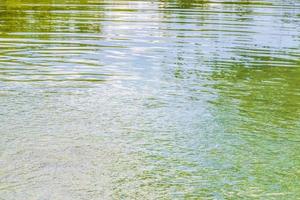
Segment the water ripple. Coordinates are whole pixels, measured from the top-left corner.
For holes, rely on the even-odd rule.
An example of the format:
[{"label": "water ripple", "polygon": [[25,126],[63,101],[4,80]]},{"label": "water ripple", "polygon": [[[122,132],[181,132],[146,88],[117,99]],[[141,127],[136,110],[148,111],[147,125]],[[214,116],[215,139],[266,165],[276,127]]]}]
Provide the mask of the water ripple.
[{"label": "water ripple", "polygon": [[238,1],[222,0],[109,0],[0,0],[0,198],[9,199],[231,199],[299,199],[300,98],[299,80],[300,74],[300,4],[296,1],[270,0]]}]

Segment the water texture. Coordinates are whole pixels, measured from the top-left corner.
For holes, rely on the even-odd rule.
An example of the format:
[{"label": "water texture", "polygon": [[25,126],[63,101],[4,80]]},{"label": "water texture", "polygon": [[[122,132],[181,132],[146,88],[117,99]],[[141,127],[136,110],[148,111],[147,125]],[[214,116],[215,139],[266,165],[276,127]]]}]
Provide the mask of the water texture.
[{"label": "water texture", "polygon": [[300,0],[203,0],[152,0],[0,0],[0,199],[9,200],[166,199],[300,199]]}]

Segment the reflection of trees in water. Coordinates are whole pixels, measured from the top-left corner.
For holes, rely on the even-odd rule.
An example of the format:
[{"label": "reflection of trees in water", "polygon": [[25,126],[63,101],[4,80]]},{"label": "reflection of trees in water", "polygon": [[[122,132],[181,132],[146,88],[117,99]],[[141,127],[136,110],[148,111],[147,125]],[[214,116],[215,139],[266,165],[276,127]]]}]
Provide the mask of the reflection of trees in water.
[{"label": "reflection of trees in water", "polygon": [[[99,38],[99,34],[102,30],[101,20],[104,14],[101,9],[90,3],[90,0],[43,0],[39,1],[33,0],[7,0],[5,1],[0,1],[0,36],[3,40],[1,46],[6,47],[1,49],[0,53],[3,57],[0,61],[14,65],[28,66],[53,65],[64,63],[65,65],[74,63],[72,59],[76,56],[81,55],[85,55],[90,50],[95,50],[95,42],[91,42]],[[80,50],[85,46],[85,51]],[[93,60],[90,57],[85,60]],[[16,56],[16,54],[21,55],[23,56]],[[90,62],[84,62],[85,64]]]},{"label": "reflection of trees in water", "polygon": [[199,7],[199,4],[204,4],[208,2],[209,1],[201,0],[177,0],[176,2],[179,7],[182,8],[192,8],[196,3]]},{"label": "reflection of trees in water", "polygon": [[0,22],[1,20],[0,31],[2,34],[14,32],[18,32],[23,33],[23,32],[40,33],[60,32],[85,33],[97,33],[101,32],[101,27],[100,23],[95,23],[96,20],[98,22],[103,16],[103,12],[89,12],[90,10],[94,10],[93,5],[89,5],[87,0],[83,0],[71,2],[64,0],[60,1],[54,0],[44,0],[37,3],[35,0],[27,0],[23,1],[19,0],[1,1],[0,6],[2,11],[0,11]]},{"label": "reflection of trees in water", "polygon": [[[217,119],[220,115],[225,122],[224,126],[230,130],[241,131],[247,133],[269,134],[270,137],[289,138],[292,140],[299,140],[299,136],[295,135],[299,132],[300,104],[300,80],[299,82],[300,73],[299,62],[296,60],[284,60],[286,65],[281,65],[283,62],[270,54],[269,56],[247,56],[247,61],[237,60],[227,60],[217,59],[209,61],[186,58],[186,53],[182,50],[178,49],[177,53],[176,66],[172,71],[174,78],[181,81],[182,87],[186,88],[194,100],[200,98],[204,91],[217,95],[209,101],[216,112]],[[195,58],[198,55],[193,54]]]},{"label": "reflection of trees in water", "polygon": [[[296,181],[297,170],[295,166],[300,162],[298,154],[299,148],[300,90],[300,76],[299,59],[297,59],[297,50],[293,49],[293,44],[289,43],[264,46],[265,42],[261,39],[257,40],[257,35],[266,34],[255,28],[262,25],[256,23],[259,18],[254,15],[255,7],[232,4],[223,4],[222,9],[233,12],[229,14],[221,14],[222,10],[215,15],[206,15],[205,18],[200,19],[201,14],[189,16],[179,10],[175,15],[170,10],[167,14],[175,18],[184,25],[182,29],[176,27],[176,31],[170,31],[165,34],[173,33],[176,37],[172,54],[162,61],[166,69],[164,73],[170,75],[168,81],[173,81],[173,85],[178,85],[178,90],[184,90],[185,94],[191,97],[184,100],[199,101],[199,107],[203,107],[203,99],[209,101],[211,111],[216,121],[224,132],[224,140],[220,144],[227,144],[224,153],[220,153],[220,160],[230,161],[236,173],[242,176],[236,178],[239,189],[243,188],[246,195],[250,187],[259,189],[255,194],[270,192],[290,191],[292,193],[298,191],[299,185],[289,184]],[[207,28],[212,21],[214,30],[204,32],[201,28]],[[192,26],[193,30],[185,30],[191,23],[192,17],[198,21],[192,21],[196,26]],[[296,32],[290,32],[289,41],[299,42],[291,36]],[[208,4],[208,8],[211,14],[215,9]],[[201,13],[201,8],[194,4],[194,8]],[[277,26],[277,33],[282,34]],[[168,25],[170,29],[174,28],[175,26]],[[229,172],[224,169],[224,173]]]},{"label": "reflection of trees in water", "polygon": [[[300,90],[299,86],[300,68],[288,66],[271,66],[272,61],[267,65],[262,64],[260,65],[248,63],[246,67],[244,63],[233,62],[227,63],[221,61],[215,64],[214,69],[208,78],[211,84],[208,86],[213,88],[216,95],[215,99],[210,101],[217,121],[221,124],[225,131],[238,141],[242,141],[235,150],[237,153],[232,159],[236,166],[237,170],[249,173],[251,177],[255,177],[257,179],[249,182],[249,184],[253,183],[257,186],[272,191],[271,185],[277,185],[277,191],[287,190],[291,192],[296,192],[299,186],[286,183],[291,183],[295,182],[295,175],[298,171],[295,167],[300,161],[299,157],[296,152],[300,150],[298,144],[300,140],[299,134],[300,104]],[[277,176],[269,177],[265,174],[267,168]],[[282,179],[282,183],[277,181]]]},{"label": "reflection of trees in water", "polygon": [[233,109],[231,111],[237,111],[241,120],[245,123],[240,123],[241,128],[247,131],[254,131],[258,130],[276,133],[281,129],[285,129],[285,131],[290,131],[298,126],[300,114],[300,94],[298,77],[300,76],[300,72],[299,68],[268,66],[263,65],[252,67],[247,67],[241,64],[231,62],[233,63],[219,63],[218,65],[223,67],[220,69],[215,69],[210,78],[215,83],[211,86],[218,92],[218,97],[215,101],[211,102],[218,107],[225,110],[229,107]]},{"label": "reflection of trees in water", "polygon": [[196,6],[200,6],[201,4],[205,4],[209,2],[210,1],[204,0],[160,0],[163,2],[167,4],[174,3],[175,5],[176,6],[180,8],[192,8]]},{"label": "reflection of trees in water", "polygon": [[[295,58],[296,52],[290,43],[265,46],[265,42],[256,38],[264,34],[257,27],[256,20],[261,19],[254,15],[255,7],[244,5],[252,3],[247,1],[219,4],[217,15],[202,15],[201,10],[214,14],[214,7],[210,6],[209,2],[200,5],[199,1],[186,1],[186,8],[197,8],[191,17],[184,12],[167,10],[164,15],[165,19],[173,18],[174,24],[167,24],[167,30],[177,30],[175,31],[166,31],[165,36],[175,35],[173,53],[169,54],[169,58],[162,61],[166,67],[166,73],[173,72],[173,78],[180,79],[183,87],[187,88],[196,99],[198,94],[196,85],[204,85],[207,78],[207,90],[213,89],[218,97],[211,101],[215,108],[231,112],[233,118],[238,119],[233,123],[247,132],[264,131],[275,133],[289,132],[295,134],[299,127],[300,109],[299,78],[300,74],[299,65],[299,60]],[[180,7],[185,1],[163,1]],[[270,22],[279,17],[270,15]],[[277,33],[283,30],[276,26]],[[229,15],[221,11],[233,12]],[[291,32],[290,40],[295,32]],[[239,127],[235,127],[237,131]]]}]

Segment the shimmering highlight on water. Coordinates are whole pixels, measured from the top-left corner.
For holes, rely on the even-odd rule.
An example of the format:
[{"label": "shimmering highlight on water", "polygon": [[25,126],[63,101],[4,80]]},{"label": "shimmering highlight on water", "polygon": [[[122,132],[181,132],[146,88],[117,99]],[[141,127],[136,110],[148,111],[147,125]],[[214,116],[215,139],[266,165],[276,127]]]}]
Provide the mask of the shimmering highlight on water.
[{"label": "shimmering highlight on water", "polygon": [[300,199],[300,193],[300,30],[300,5],[298,1],[269,0],[249,1],[245,0],[229,1],[171,0],[167,1],[121,0],[0,0],[0,199],[65,199],[284,199]]}]

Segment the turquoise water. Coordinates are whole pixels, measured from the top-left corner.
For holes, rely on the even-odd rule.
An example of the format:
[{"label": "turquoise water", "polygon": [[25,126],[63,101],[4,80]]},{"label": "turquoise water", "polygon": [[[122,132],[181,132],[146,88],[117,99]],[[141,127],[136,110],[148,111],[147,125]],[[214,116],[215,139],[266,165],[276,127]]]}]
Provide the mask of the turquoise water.
[{"label": "turquoise water", "polygon": [[300,199],[300,6],[299,1],[268,0],[252,1],[223,1],[171,0],[167,1],[91,0],[0,0],[0,199],[61,200],[90,199]]}]

